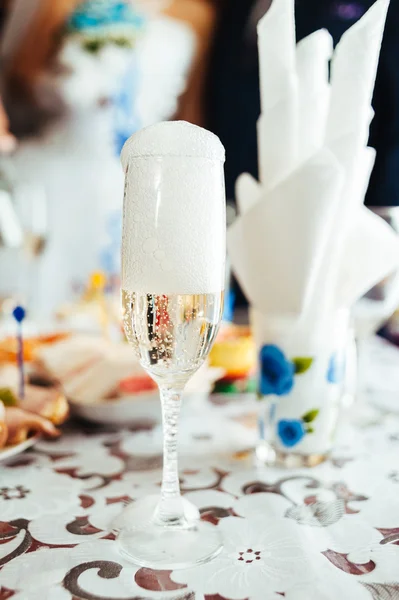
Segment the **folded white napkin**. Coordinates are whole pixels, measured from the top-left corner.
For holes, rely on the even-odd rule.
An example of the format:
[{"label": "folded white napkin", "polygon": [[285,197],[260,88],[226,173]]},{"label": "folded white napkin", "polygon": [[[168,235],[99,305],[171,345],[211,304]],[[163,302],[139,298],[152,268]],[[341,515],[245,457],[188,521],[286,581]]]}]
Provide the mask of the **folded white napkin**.
[{"label": "folded white napkin", "polygon": [[245,193],[249,187],[253,204],[229,229],[229,253],[236,275],[251,303],[265,313],[282,313],[301,314],[309,302],[318,278],[331,233],[330,229],[336,207],[334,199],[342,187],[341,168],[331,152],[323,148],[299,169],[269,192],[261,193],[256,201],[257,188],[249,177],[241,179],[237,189],[239,205],[242,199],[240,193]]},{"label": "folded white napkin", "polygon": [[294,167],[297,157],[297,137],[292,133],[298,129],[298,111],[297,100],[298,92],[295,51],[295,30],[294,7],[292,0],[281,0],[273,2],[267,14],[267,19],[262,18],[258,26],[258,39],[261,89],[267,92],[261,94],[261,104],[262,110],[258,125],[259,166],[260,180],[265,188],[270,188],[287,174]]},{"label": "folded white napkin", "polygon": [[260,183],[245,173],[238,178],[236,189],[240,215],[228,232],[228,247],[233,269],[252,307],[266,316],[297,318],[310,324],[342,308],[348,308],[373,285],[399,267],[399,238],[381,219],[362,206],[376,152],[366,147],[371,114],[371,101],[383,31],[389,0],[379,0],[343,37],[334,54],[331,81],[329,81],[329,62],[332,52],[331,36],[325,31],[318,31],[295,46],[294,0],[273,0],[272,7],[258,24],[262,113],[258,122],[259,167]]},{"label": "folded white napkin", "polygon": [[348,162],[344,165],[350,175],[350,169],[357,157],[353,153],[359,146],[364,147],[367,143],[370,118],[372,114],[371,104],[380,50],[389,0],[378,0],[361,19],[344,34],[334,53],[331,70],[331,103],[327,123],[326,143],[330,146],[335,141],[347,136],[348,143],[341,147],[342,154],[339,158],[345,158]]},{"label": "folded white napkin", "polygon": [[329,109],[330,92],[329,77],[329,62],[333,53],[333,39],[327,30],[319,30],[305,38],[297,45],[296,54],[298,81],[298,91],[299,95],[298,104],[300,118],[298,125],[299,152],[303,160],[307,158],[322,147],[325,139],[327,117]]}]

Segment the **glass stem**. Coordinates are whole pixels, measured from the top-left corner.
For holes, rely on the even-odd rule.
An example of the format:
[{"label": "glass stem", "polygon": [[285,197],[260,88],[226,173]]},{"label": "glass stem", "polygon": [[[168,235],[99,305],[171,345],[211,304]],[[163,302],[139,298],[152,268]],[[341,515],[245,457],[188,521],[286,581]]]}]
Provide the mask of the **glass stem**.
[{"label": "glass stem", "polygon": [[182,389],[173,389],[169,387],[160,387],[160,391],[162,408],[163,432],[163,475],[161,493],[161,499],[158,506],[156,518],[162,525],[168,526],[181,526],[185,524],[183,503],[180,492],[179,476],[178,469],[178,451],[177,447],[178,439],[178,425],[181,402]]}]

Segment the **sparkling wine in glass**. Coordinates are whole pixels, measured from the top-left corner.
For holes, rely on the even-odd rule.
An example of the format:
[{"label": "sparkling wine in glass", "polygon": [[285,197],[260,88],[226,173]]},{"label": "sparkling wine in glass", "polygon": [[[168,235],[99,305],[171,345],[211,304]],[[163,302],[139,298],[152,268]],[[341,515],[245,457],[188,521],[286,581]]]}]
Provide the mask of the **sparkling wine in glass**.
[{"label": "sparkling wine in glass", "polygon": [[150,126],[131,137],[121,154],[126,176],[124,205],[122,253],[122,293],[124,326],[127,337],[142,365],[159,386],[162,407],[164,442],[164,461],[161,493],[154,506],[151,499],[138,501],[126,509],[120,522],[118,539],[122,552],[139,565],[160,569],[184,568],[209,560],[220,552],[222,544],[217,528],[208,523],[200,521],[195,511],[190,511],[180,495],[177,452],[178,423],[182,393],[186,384],[207,357],[218,330],[222,315],[225,274],[225,200],[223,168],[224,149],[217,137],[201,128],[182,122],[168,122]]}]

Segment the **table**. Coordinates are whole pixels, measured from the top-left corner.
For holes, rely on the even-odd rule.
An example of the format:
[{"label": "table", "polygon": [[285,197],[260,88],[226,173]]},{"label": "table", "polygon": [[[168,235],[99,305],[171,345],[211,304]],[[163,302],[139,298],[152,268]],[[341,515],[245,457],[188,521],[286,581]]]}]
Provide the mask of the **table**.
[{"label": "table", "polygon": [[341,600],[382,600],[399,598],[399,418],[372,411],[355,425],[343,424],[332,460],[315,468],[292,471],[275,468],[255,467],[251,453],[244,452],[253,442],[255,434],[250,416],[253,405],[242,400],[225,405],[211,404],[186,410],[181,425],[181,486],[185,496],[199,508],[203,518],[221,529],[225,543],[224,551],[213,562],[187,570],[157,572],[132,565],[119,555],[111,524],[127,502],[158,491],[161,474],[161,438],[159,426],[139,427],[135,430],[103,431],[73,423],[57,442],[40,441],[35,448],[0,466],[0,600],[136,600],[151,599],[196,600]]}]

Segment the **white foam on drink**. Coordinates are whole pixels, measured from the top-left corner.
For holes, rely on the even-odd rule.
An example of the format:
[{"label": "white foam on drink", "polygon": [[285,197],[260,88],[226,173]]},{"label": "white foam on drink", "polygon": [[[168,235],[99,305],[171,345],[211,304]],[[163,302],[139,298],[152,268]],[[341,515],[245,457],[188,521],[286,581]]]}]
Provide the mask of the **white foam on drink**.
[{"label": "white foam on drink", "polygon": [[125,172],[130,159],[141,157],[156,156],[170,156],[206,158],[213,160],[225,161],[225,150],[218,137],[210,132],[202,128],[183,121],[169,121],[155,124],[140,130],[129,138],[122,149],[121,159]]},{"label": "white foam on drink", "polygon": [[224,289],[225,233],[226,229],[224,179],[223,171],[224,149],[220,141],[216,136],[201,128],[184,122],[166,122],[147,127],[131,137],[124,146],[121,157],[126,176],[124,206],[122,264],[122,286],[126,291],[156,294],[201,294],[216,293]]}]

